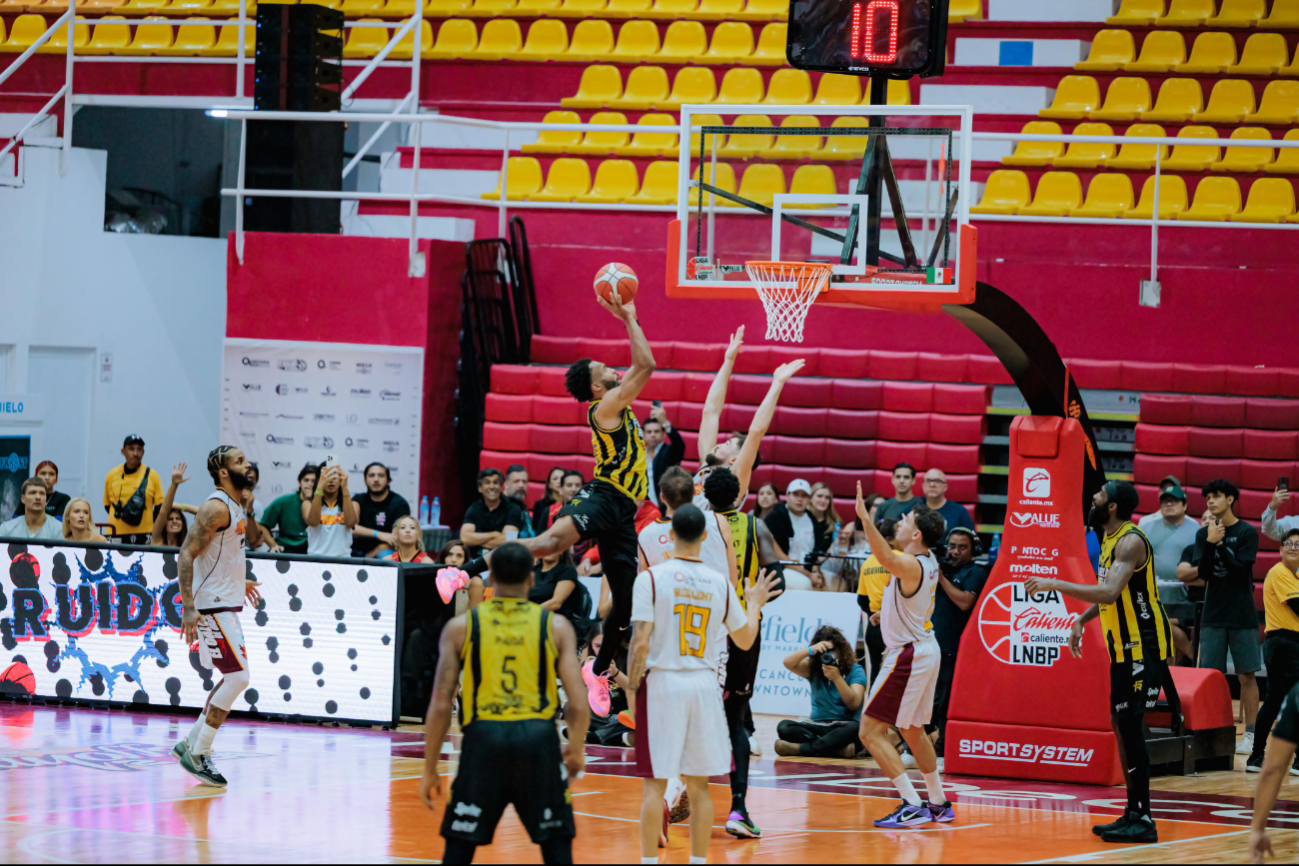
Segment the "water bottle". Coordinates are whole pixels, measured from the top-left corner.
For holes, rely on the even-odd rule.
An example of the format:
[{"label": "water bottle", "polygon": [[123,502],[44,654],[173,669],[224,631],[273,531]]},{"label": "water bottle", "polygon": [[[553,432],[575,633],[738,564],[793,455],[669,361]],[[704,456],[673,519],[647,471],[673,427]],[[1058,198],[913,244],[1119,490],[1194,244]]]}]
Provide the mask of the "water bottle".
[{"label": "water bottle", "polygon": [[418,519],[421,527],[428,526],[430,514],[428,496],[424,494],[421,498],[419,505]]},{"label": "water bottle", "polygon": [[990,569],[995,564],[999,551],[1001,535],[1000,533],[995,533],[993,539],[992,544],[988,556],[988,564]]},{"label": "water bottle", "polygon": [[441,526],[440,515],[441,507],[439,497],[435,496],[433,499],[429,515],[430,524],[435,527]]}]

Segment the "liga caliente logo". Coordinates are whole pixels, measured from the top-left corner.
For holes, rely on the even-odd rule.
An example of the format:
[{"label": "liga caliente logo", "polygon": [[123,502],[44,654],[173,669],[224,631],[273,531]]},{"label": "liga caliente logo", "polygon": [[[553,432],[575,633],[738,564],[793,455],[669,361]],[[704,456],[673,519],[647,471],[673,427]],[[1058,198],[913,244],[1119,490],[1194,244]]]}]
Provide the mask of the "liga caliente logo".
[{"label": "liga caliente logo", "polygon": [[[1078,615],[1067,610],[1063,596],[1054,591],[1029,595],[1020,581],[1007,581],[983,597],[979,608],[978,627],[984,646],[993,657],[1005,664],[1043,666],[1052,666],[1067,649],[1070,634]],[[1055,570],[1050,566],[1029,566],[1044,570]]]}]

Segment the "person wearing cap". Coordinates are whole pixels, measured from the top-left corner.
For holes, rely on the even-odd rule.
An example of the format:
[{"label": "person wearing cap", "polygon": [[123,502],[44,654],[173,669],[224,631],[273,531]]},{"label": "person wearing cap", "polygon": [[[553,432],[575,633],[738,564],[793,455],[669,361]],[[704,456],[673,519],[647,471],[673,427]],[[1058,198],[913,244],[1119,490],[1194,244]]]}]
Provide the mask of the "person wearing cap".
[{"label": "person wearing cap", "polygon": [[809,512],[812,489],[807,479],[795,478],[787,486],[785,502],[776,505],[764,521],[769,529],[778,548],[780,560],[799,564],[785,566],[786,589],[791,590],[810,590],[815,588],[814,580],[823,580],[819,574],[814,577],[811,568],[803,565],[814,551],[828,547],[829,537],[821,538],[818,533],[816,523]]},{"label": "person wearing cap", "polygon": [[[45,507],[46,514],[61,522],[64,511],[71,500],[70,495],[54,490],[58,479],[58,468],[52,461],[46,460],[38,464],[33,475],[45,484],[47,492]],[[25,504],[20,502],[14,513],[15,518],[25,516]]]},{"label": "person wearing cap", "polygon": [[1156,576],[1160,582],[1177,581],[1177,566],[1182,552],[1187,545],[1193,543],[1199,526],[1195,521],[1187,518],[1187,497],[1180,485],[1173,484],[1161,490],[1159,497],[1160,510],[1142,518],[1137,526],[1146,534],[1154,549]]},{"label": "person wearing cap", "polygon": [[[143,464],[145,441],[137,434],[129,434],[124,440],[121,452],[124,462],[110,470],[105,477],[104,505],[108,515],[108,521],[117,543],[148,545],[157,511],[163,498],[163,491],[158,473]],[[124,516],[132,513],[131,502],[138,492],[143,505],[138,523],[129,523]]]}]

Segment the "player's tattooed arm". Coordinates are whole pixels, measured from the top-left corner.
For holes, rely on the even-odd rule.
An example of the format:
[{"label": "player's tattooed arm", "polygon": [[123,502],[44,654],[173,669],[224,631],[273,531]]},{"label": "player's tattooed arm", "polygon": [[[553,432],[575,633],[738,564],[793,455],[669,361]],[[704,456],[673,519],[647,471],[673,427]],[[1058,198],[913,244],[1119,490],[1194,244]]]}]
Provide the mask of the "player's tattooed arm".
[{"label": "player's tattooed arm", "polygon": [[1146,555],[1146,546],[1136,534],[1129,534],[1120,539],[1115,548],[1113,561],[1108,570],[1104,582],[1095,584],[1079,584],[1052,578],[1031,577],[1024,582],[1024,589],[1031,594],[1050,591],[1057,591],[1072,598],[1096,605],[1113,603],[1119,596],[1137,569],[1145,565]]},{"label": "player's tattooed arm", "polygon": [[194,522],[187,535],[178,560],[178,580],[182,601],[182,639],[188,643],[196,639],[198,615],[195,605],[193,589],[193,560],[205,551],[217,532],[229,525],[229,510],[216,500],[207,500],[199,509]]},{"label": "player's tattooed arm", "polygon": [[430,810],[435,809],[435,800],[440,799],[441,787],[438,768],[442,747],[452,720],[452,704],[459,684],[461,669],[461,654],[467,630],[467,616],[462,615],[452,619],[444,628],[439,643],[440,656],[429,706],[426,715],[425,764],[420,786],[420,797]]}]

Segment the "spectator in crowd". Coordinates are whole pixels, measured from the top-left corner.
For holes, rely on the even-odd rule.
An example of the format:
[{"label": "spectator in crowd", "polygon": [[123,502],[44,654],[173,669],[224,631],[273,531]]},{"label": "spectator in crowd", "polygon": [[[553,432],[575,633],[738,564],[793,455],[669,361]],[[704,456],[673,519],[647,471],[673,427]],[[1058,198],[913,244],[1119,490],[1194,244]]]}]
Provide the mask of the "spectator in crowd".
[{"label": "spectator in crowd", "polygon": [[[1268,737],[1285,697],[1299,682],[1299,528],[1292,528],[1286,532],[1281,541],[1281,560],[1269,570],[1264,582],[1265,634],[1262,655],[1267,674],[1267,695],[1257,716],[1255,741],[1246,765],[1246,772],[1259,772],[1262,768]],[[1299,759],[1292,766],[1291,774],[1299,775]]]},{"label": "spectator in crowd", "polygon": [[255,520],[260,523],[261,516],[264,510],[263,505],[255,496],[255,491],[260,479],[260,470],[256,462],[248,461],[247,466],[247,475],[250,485],[250,490],[254,491],[254,497],[252,507],[252,515]]},{"label": "spectator in crowd", "polygon": [[79,497],[71,499],[66,507],[62,517],[62,531],[64,540],[80,543],[107,543],[106,537],[99,533],[93,522],[91,506],[88,500]]},{"label": "spectator in crowd", "polygon": [[988,575],[974,560],[979,550],[979,541],[971,528],[957,526],[947,533],[947,556],[940,563],[940,591],[936,595],[931,620],[941,654],[939,672],[935,692],[932,724],[937,727],[938,738],[935,747],[939,761],[944,757],[945,733],[951,689],[961,637]]},{"label": "spectator in crowd", "polygon": [[564,475],[561,484],[561,495],[563,504],[567,504],[581,489],[586,483],[583,475],[580,471],[574,470],[567,470]]},{"label": "spectator in crowd", "polygon": [[455,567],[463,567],[467,559],[467,553],[465,545],[456,538],[446,543],[437,555],[437,563]]},{"label": "spectator in crowd", "polygon": [[1294,529],[1299,529],[1299,516],[1278,517],[1281,508],[1290,498],[1289,486],[1283,487],[1278,486],[1273,495],[1272,499],[1262,515],[1262,533],[1271,539],[1279,541],[1285,534]]},{"label": "spectator in crowd", "polygon": [[470,556],[477,556],[484,549],[494,549],[507,541],[516,539],[519,528],[527,518],[520,513],[516,503],[502,495],[504,476],[500,470],[488,467],[478,473],[478,488],[481,500],[470,505],[466,512],[460,532],[460,538],[470,549]]},{"label": "spectator in crowd", "polygon": [[409,563],[434,563],[434,559],[426,553],[423,541],[423,533],[416,518],[408,514],[397,518],[392,527],[393,549],[376,554],[379,559]]},{"label": "spectator in crowd", "polygon": [[[1166,582],[1177,580],[1177,565],[1182,552],[1188,544],[1193,544],[1199,526],[1195,521],[1187,518],[1187,497],[1180,485],[1168,485],[1159,495],[1160,511],[1144,516],[1139,523],[1139,528],[1145,533],[1153,548],[1157,581]],[[1172,601],[1179,601],[1185,598],[1168,598]]]},{"label": "spectator in crowd", "polygon": [[322,467],[315,490],[310,501],[301,504],[307,535],[307,551],[310,556],[333,557],[347,557],[351,555],[353,530],[358,520],[356,504],[349,495],[347,474],[339,464],[327,464]]},{"label": "spectator in crowd", "polygon": [[[880,612],[882,608],[883,594],[891,574],[882,566],[873,550],[860,568],[857,590],[859,606],[867,618],[864,641],[870,666],[868,671],[871,682],[878,675],[883,656],[886,649],[880,626]],[[901,549],[896,543],[897,521],[884,519],[876,522],[880,533],[894,549]],[[870,514],[870,499],[865,499],[864,503]]]},{"label": "spectator in crowd", "polygon": [[817,532],[817,549],[826,549],[833,539],[836,527],[842,525],[842,520],[833,503],[833,492],[828,485],[819,482],[812,486],[811,500],[808,509],[816,526]]},{"label": "spectator in crowd", "polygon": [[780,498],[776,487],[772,482],[767,482],[760,487],[756,494],[756,503],[751,513],[758,519],[765,520],[775,507],[780,504]]},{"label": "spectator in crowd", "polygon": [[969,513],[965,507],[946,498],[948,483],[945,473],[941,469],[933,468],[926,473],[923,482],[924,499],[930,509],[939,512],[944,518],[946,527],[949,532],[954,528],[974,529],[974,525]]},{"label": "spectator in crowd", "polygon": [[125,462],[108,472],[105,479],[104,502],[109,524],[114,529],[114,540],[120,543],[145,545],[150,543],[152,529],[163,494],[161,482],[157,474],[143,463],[145,443],[139,435],[129,434],[124,440],[121,452]]},{"label": "spectator in crowd", "polygon": [[514,502],[520,510],[524,518],[519,529],[519,538],[525,538],[536,537],[532,521],[528,519],[529,511],[526,500],[528,492],[529,478],[527,468],[520,464],[512,464],[506,469],[503,495]]},{"label": "spectator in crowd", "polygon": [[642,426],[649,486],[648,500],[662,506],[662,502],[658,487],[658,483],[664,471],[673,466],[679,465],[685,454],[685,443],[683,438],[667,418],[665,410],[656,402],[649,417]]},{"label": "spectator in crowd", "polygon": [[1233,507],[1239,498],[1239,489],[1229,481],[1218,478],[1202,488],[1209,514],[1208,524],[1197,531],[1195,555],[1199,576],[1206,584],[1206,595],[1200,629],[1198,666],[1227,672],[1227,654],[1229,649],[1240,684],[1241,706],[1246,725],[1246,732],[1237,747],[1237,753],[1251,754],[1255,735],[1255,721],[1259,706],[1259,693],[1255,672],[1260,669],[1262,662],[1259,644],[1257,616],[1254,601],[1252,571],[1258,549],[1258,533],[1252,526],[1234,515]]},{"label": "spectator in crowd", "polygon": [[0,538],[63,540],[63,534],[60,522],[47,514],[45,510],[47,491],[46,483],[40,478],[33,477],[25,480],[21,485],[20,498],[24,506],[24,514],[13,518],[0,525]]},{"label": "spectator in crowd", "polygon": [[877,508],[876,520],[889,519],[897,521],[914,507],[921,500],[912,493],[916,475],[916,470],[910,463],[900,462],[893,467],[892,481],[895,491],[895,497],[883,501]]},{"label": "spectator in crowd", "polygon": [[[45,483],[47,491],[47,496],[45,509],[47,514],[53,517],[60,521],[70,501],[70,495],[54,490],[58,479],[58,468],[52,461],[46,460],[37,465],[34,475]],[[20,501],[13,516],[17,517],[25,515],[25,505]]]},{"label": "spectator in crowd", "polygon": [[319,476],[319,467],[313,464],[307,464],[298,472],[298,490],[276,498],[262,513],[260,523],[264,531],[263,538],[267,539],[270,551],[297,554],[307,554],[307,534],[303,506],[311,501]]},{"label": "spectator in crowd", "polygon": [[[620,646],[609,666],[610,680],[610,712],[603,717],[593,715],[591,727],[586,736],[586,744],[631,747],[634,743],[631,730],[618,721],[619,714],[628,710],[627,694],[629,687],[627,676],[622,670],[628,666],[629,645],[624,641]],[[586,642],[579,655],[579,663],[583,667],[599,653],[603,640],[601,620],[594,620],[586,632]],[[561,727],[561,736],[567,739],[567,727]]]},{"label": "spectator in crowd", "polygon": [[584,634],[588,628],[591,604],[590,596],[585,587],[579,582],[577,572],[570,551],[566,550],[540,560],[534,565],[535,581],[528,593],[528,600],[540,605],[546,609],[563,615],[574,627],[577,634]]},{"label": "spectator in crowd", "polygon": [[355,557],[375,556],[382,552],[392,549],[394,542],[392,530],[398,518],[411,514],[409,503],[403,497],[391,490],[391,477],[389,469],[382,462],[373,462],[365,467],[364,476],[367,491],[352,497],[357,510],[357,525],[353,532],[351,555]]},{"label": "spectator in crowd", "polygon": [[[858,732],[867,683],[865,672],[856,661],[851,645],[838,629],[824,624],[814,633],[810,647],[797,649],[784,659],[785,668],[809,681],[811,697],[810,721],[783,720],[778,723],[775,752],[781,756],[830,757],[853,758],[861,747]],[[826,664],[825,654],[833,654],[834,664]]]},{"label": "spectator in crowd", "polygon": [[787,590],[810,590],[823,579],[818,574],[814,583],[812,567],[806,564],[809,556],[815,551],[817,536],[815,522],[809,512],[812,490],[811,486],[805,479],[795,478],[787,486],[785,502],[778,504],[764,521],[771,532],[781,560],[797,564],[785,566],[784,573]]},{"label": "spectator in crowd", "polygon": [[855,518],[850,524],[842,526],[832,541],[827,553],[827,558],[818,566],[825,581],[822,589],[830,591],[840,591],[855,592],[860,564],[869,554],[869,546],[865,534]]},{"label": "spectator in crowd", "polygon": [[185,517],[185,506],[175,504],[175,497],[180,485],[189,480],[185,475],[187,464],[183,462],[173,467],[168,488],[164,496],[159,510],[159,514],[151,532],[150,544],[154,546],[181,547],[187,535],[187,521]]},{"label": "spectator in crowd", "polygon": [[564,467],[554,466],[548,474],[546,485],[542,495],[532,507],[532,521],[534,534],[539,534],[549,527],[552,521],[551,512],[551,505],[558,505],[562,507],[563,502],[561,488],[565,472]]}]

